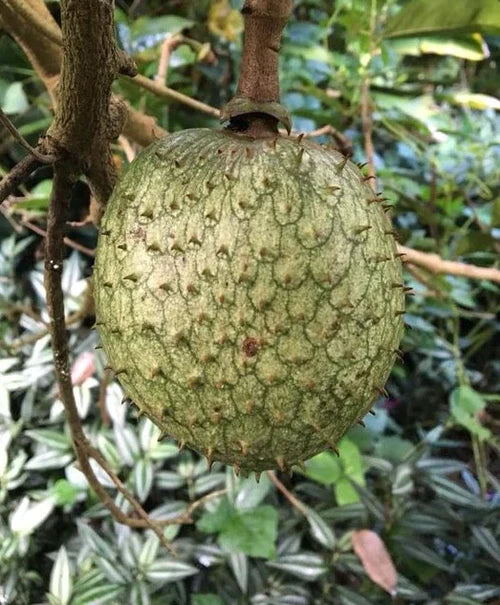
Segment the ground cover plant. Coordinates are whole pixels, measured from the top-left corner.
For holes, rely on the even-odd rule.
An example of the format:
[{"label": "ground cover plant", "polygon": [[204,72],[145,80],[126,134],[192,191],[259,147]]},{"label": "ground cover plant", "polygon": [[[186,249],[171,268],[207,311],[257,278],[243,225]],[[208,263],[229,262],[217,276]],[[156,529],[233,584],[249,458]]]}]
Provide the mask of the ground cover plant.
[{"label": "ground cover plant", "polygon": [[[133,406],[121,403],[125,395],[102,350],[96,332],[91,280],[102,203],[113,187],[112,173],[124,170],[142,148],[164,134],[194,127],[218,127],[219,109],[235,94],[242,49],[242,1],[183,1],[80,1],[4,0],[0,6],[0,108],[16,129],[3,128],[0,135],[1,206],[0,229],[0,603],[33,604],[161,603],[204,605],[236,604],[495,603],[499,598],[498,448],[499,362],[497,357],[500,211],[497,73],[500,54],[500,16],[494,0],[449,3],[431,0],[296,0],[281,46],[281,101],[291,110],[293,135],[331,145],[352,159],[382,194],[404,262],[404,286],[407,290],[404,336],[389,381],[377,396],[374,409],[335,446],[287,473],[263,472],[259,483],[216,461],[210,471],[206,459],[168,438],[158,442],[159,430]],[[57,246],[67,328],[50,337],[51,320],[58,303],[44,279],[47,232],[53,231],[54,201],[63,175],[75,169],[68,157],[53,159],[46,133],[81,159],[72,191],[67,225]],[[98,113],[84,113],[98,97],[87,94],[95,86],[112,86],[112,108],[125,124],[105,135],[103,145],[89,145],[92,133],[102,128]],[[114,46],[90,46],[87,63],[76,51],[89,41],[75,35],[73,47],[63,49],[67,72],[81,75],[58,82],[61,69],[61,26],[81,32],[85,21],[88,36],[101,35]],[[76,418],[66,412],[57,383],[52,350],[68,336],[69,378]],[[91,449],[88,463],[98,482],[90,486],[72,438],[80,422]],[[64,118],[65,91],[76,89],[83,104]],[[31,167],[28,178],[14,185],[8,176],[20,161]],[[117,78],[96,66],[96,58],[122,74]],[[108,493],[115,517],[102,500],[102,489]],[[19,135],[36,150],[41,159],[28,152]],[[69,15],[91,15],[76,23]],[[105,157],[111,171],[99,170]]]}]

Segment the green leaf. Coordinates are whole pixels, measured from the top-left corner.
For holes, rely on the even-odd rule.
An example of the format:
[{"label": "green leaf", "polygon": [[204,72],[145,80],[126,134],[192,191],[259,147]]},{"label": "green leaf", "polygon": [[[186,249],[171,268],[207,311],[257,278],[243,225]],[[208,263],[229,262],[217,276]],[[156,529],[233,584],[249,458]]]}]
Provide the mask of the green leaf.
[{"label": "green leaf", "polygon": [[73,459],[73,454],[68,453],[66,454],[60,451],[51,450],[32,457],[25,465],[25,470],[37,470],[46,471],[67,466]]},{"label": "green leaf", "polygon": [[81,491],[80,489],[65,479],[58,479],[54,484],[51,489],[51,494],[54,498],[56,505],[61,506],[73,505],[76,502],[78,495]]},{"label": "green leaf", "polygon": [[491,432],[486,428],[482,426],[477,417],[477,413],[485,409],[486,403],[482,397],[475,391],[471,387],[464,385],[453,390],[450,396],[450,407],[452,415],[458,424],[462,425],[472,433],[477,435],[480,440],[486,440],[491,436]]},{"label": "green leaf", "polygon": [[470,507],[479,510],[484,510],[489,508],[488,503],[482,500],[475,495],[466,490],[455,483],[438,475],[433,475],[430,479],[431,486],[439,497],[446,501],[456,505]]},{"label": "green leaf", "polygon": [[329,452],[323,452],[306,461],[306,476],[316,481],[325,485],[331,485],[337,481],[342,475],[342,467],[339,458]]},{"label": "green leaf", "polygon": [[[175,34],[179,33],[183,30],[193,26],[194,22],[177,15],[164,15],[155,18],[147,17],[140,17],[134,20],[130,30],[133,39],[148,37],[149,36],[162,35],[162,39],[168,34]],[[162,40],[160,39],[155,42],[158,43]]]},{"label": "green leaf", "polygon": [[354,482],[353,481],[353,486],[359,494],[360,499],[362,503],[365,507],[377,520],[381,521],[385,521],[385,512],[383,504],[378,500],[378,498],[367,489],[364,487]]},{"label": "green leaf", "polygon": [[282,556],[275,561],[267,562],[267,565],[274,568],[290,574],[305,581],[315,581],[327,572],[328,568],[320,554],[312,553],[302,553]]},{"label": "green leaf", "polygon": [[336,585],[336,591],[340,597],[340,601],[339,605],[370,605],[371,601],[370,601],[365,598],[360,594],[346,588],[340,585]]},{"label": "green leaf", "polygon": [[465,92],[457,92],[447,95],[446,96],[447,100],[455,104],[467,107],[471,109],[480,110],[493,109],[499,112],[500,108],[500,100],[497,98],[489,95],[477,93],[472,93],[464,91]]},{"label": "green leaf", "polygon": [[146,569],[152,564],[156,557],[158,551],[159,545],[159,539],[155,534],[151,534],[144,544],[139,555],[139,562],[142,568],[142,569]]},{"label": "green leaf", "polygon": [[78,594],[72,601],[72,605],[88,605],[90,602],[93,605],[104,605],[105,603],[116,602],[116,598],[123,594],[124,587],[113,584],[107,583],[93,587]]},{"label": "green leaf", "polygon": [[323,546],[329,549],[335,548],[336,540],[334,533],[326,521],[313,509],[308,509],[307,517],[310,527],[311,535]]},{"label": "green leaf", "polygon": [[432,566],[445,571],[449,571],[449,565],[439,556],[432,550],[426,546],[421,542],[402,539],[398,539],[398,544],[402,551],[407,555]]},{"label": "green leaf", "polygon": [[78,522],[78,532],[83,542],[89,547],[91,551],[105,558],[109,561],[114,561],[116,557],[116,554],[112,547],[89,526],[82,522]]},{"label": "green leaf", "polygon": [[233,514],[224,526],[219,536],[220,546],[230,552],[240,551],[254,557],[274,558],[277,534],[278,514],[275,508],[268,506],[262,506],[248,511]]},{"label": "green leaf", "polygon": [[124,566],[119,564],[116,560],[111,561],[102,557],[96,557],[95,562],[96,564],[110,582],[117,584],[127,584],[132,578],[130,573]]},{"label": "green leaf", "polygon": [[150,605],[151,603],[149,592],[149,588],[147,584],[143,581],[135,581],[132,587],[132,590],[130,594],[130,605]]},{"label": "green leaf", "polygon": [[192,600],[192,605],[224,605],[224,603],[220,597],[215,594],[211,593],[205,593],[201,594],[193,595]]},{"label": "green leaf", "polygon": [[44,211],[48,208],[52,187],[52,180],[48,179],[40,182],[34,186],[25,200],[16,203],[16,208],[20,208],[33,211],[40,210]]},{"label": "green leaf", "polygon": [[488,57],[488,48],[484,40],[480,34],[471,34],[464,36],[458,36],[453,38],[449,38],[438,36],[433,36],[413,38],[403,38],[392,40],[390,43],[392,48],[398,53],[402,55],[420,56],[426,54],[435,54],[445,56],[452,56],[466,60],[479,61],[483,60]]},{"label": "green leaf", "polygon": [[400,464],[396,469],[392,485],[392,494],[395,496],[402,496],[410,494],[413,491],[414,485],[412,478],[412,469],[410,465],[406,464]]},{"label": "green leaf", "polygon": [[359,502],[360,498],[358,493],[350,481],[347,477],[343,477],[334,485],[334,491],[336,499],[338,506],[342,506]]},{"label": "green leaf", "polygon": [[180,560],[169,559],[165,558],[163,559],[158,559],[151,564],[146,575],[149,580],[159,584],[163,584],[178,581],[190,576],[198,573],[199,569]]},{"label": "green leaf", "polygon": [[70,602],[72,591],[72,578],[70,565],[66,550],[64,546],[59,549],[58,554],[50,575],[50,594],[55,597],[60,605],[66,605]]},{"label": "green leaf", "polygon": [[387,37],[397,37],[414,36],[431,34],[468,33],[482,32],[495,35],[500,33],[500,11],[498,7],[498,0],[454,0],[451,8],[449,0],[412,0],[394,17],[388,21],[384,34]]},{"label": "green leaf", "polygon": [[229,564],[232,569],[235,578],[242,592],[246,595],[248,588],[248,567],[249,567],[247,555],[241,552],[234,552],[229,555]]},{"label": "green leaf", "polygon": [[413,444],[408,440],[402,439],[397,436],[387,436],[382,438],[376,443],[375,450],[377,456],[395,463],[400,463],[413,448]]},{"label": "green leaf", "polygon": [[137,494],[139,501],[144,502],[147,498],[151,490],[153,483],[153,477],[154,473],[153,466],[150,460],[144,459],[139,459],[136,464],[133,473],[135,493]]},{"label": "green leaf", "polygon": [[361,453],[358,447],[354,442],[347,438],[343,438],[340,442],[338,447],[340,458],[345,476],[357,482],[358,484],[365,485],[363,460],[362,459]]},{"label": "green leaf", "polygon": [[472,526],[471,529],[473,535],[475,539],[488,554],[498,563],[500,563],[500,547],[494,535],[488,528],[479,526]]},{"label": "green leaf", "polygon": [[29,430],[25,432],[25,434],[36,441],[56,450],[63,451],[68,451],[71,447],[70,443],[66,434],[61,432],[48,429],[39,429],[37,430]]},{"label": "green leaf", "polygon": [[197,528],[201,531],[208,533],[218,532],[222,530],[236,511],[227,498],[223,498],[214,512],[205,512],[201,518],[197,522]]},{"label": "green leaf", "polygon": [[246,479],[241,483],[235,501],[235,506],[241,510],[253,508],[259,505],[266,496],[270,489],[271,485],[270,481],[267,475],[263,474],[258,484],[253,476]]}]

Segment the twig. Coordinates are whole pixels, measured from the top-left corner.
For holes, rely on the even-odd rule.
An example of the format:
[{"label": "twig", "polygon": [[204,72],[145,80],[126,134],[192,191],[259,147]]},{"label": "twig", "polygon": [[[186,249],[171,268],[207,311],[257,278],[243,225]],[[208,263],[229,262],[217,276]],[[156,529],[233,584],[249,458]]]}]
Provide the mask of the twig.
[{"label": "twig", "polygon": [[106,408],[106,398],[107,388],[110,382],[111,378],[111,372],[107,369],[105,369],[101,378],[99,386],[98,400],[97,402],[101,420],[104,426],[110,426],[110,418],[108,412]]},{"label": "twig", "polygon": [[426,253],[400,245],[398,245],[398,251],[405,255],[405,260],[409,263],[419,266],[434,274],[448,274],[476,279],[482,279],[500,283],[500,270],[494,267],[481,267],[461,262],[444,260],[438,254]]},{"label": "twig", "polygon": [[26,181],[36,168],[38,168],[41,164],[40,160],[32,155],[26,155],[0,182],[0,203],[3,203],[8,196],[15,192],[19,185]]},{"label": "twig", "polygon": [[168,36],[163,42],[161,46],[159,65],[155,81],[161,84],[167,82],[168,68],[171,54],[180,44],[185,44],[191,47],[194,51],[198,53],[198,59],[209,64],[213,64],[217,62],[217,58],[208,44],[203,44],[196,40],[189,38],[178,32],[178,34]]},{"label": "twig", "polygon": [[436,205],[437,197],[437,174],[435,162],[431,160],[431,175],[429,195],[429,206],[431,217],[429,222],[429,226],[432,237],[438,243],[439,237],[437,222],[437,209]]},{"label": "twig", "polygon": [[304,504],[289,491],[284,485],[277,477],[273,471],[267,471],[267,474],[270,480],[283,494],[296,509],[302,514],[307,517],[309,513],[306,505]]},{"label": "twig", "polygon": [[170,56],[172,52],[182,41],[182,34],[176,34],[178,35],[169,36],[164,40],[161,46],[159,64],[157,74],[155,77],[155,81],[160,84],[163,84],[167,82],[167,78]]},{"label": "twig", "polygon": [[190,97],[156,82],[140,74],[132,78],[126,78],[141,87],[151,92],[157,96],[162,98],[166,98],[186,105],[194,109],[216,118],[220,118],[220,111],[213,107]]},{"label": "twig", "polygon": [[[49,208],[45,266],[45,283],[47,298],[47,306],[51,320],[51,327],[54,367],[61,400],[64,405],[77,458],[80,467],[91,487],[118,521],[130,525],[132,521],[115,503],[106,490],[99,482],[90,464],[89,455],[101,465],[103,458],[90,444],[84,433],[78,414],[72,385],[64,310],[64,295],[61,282],[63,262],[63,234],[72,190],[77,174],[70,163],[60,161],[56,164],[51,201]],[[145,524],[154,531],[163,545],[170,549],[162,531],[157,524],[150,519],[140,504],[124,487],[120,490],[126,499],[130,502]]]},{"label": "twig", "polygon": [[307,138],[312,138],[321,136],[328,135],[332,136],[339,147],[341,152],[345,155],[348,155],[352,154],[353,147],[353,143],[349,138],[339,131],[330,125],[326,125],[303,135]]},{"label": "twig", "polygon": [[422,294],[427,295],[437,298],[442,298],[442,293],[438,290],[433,287],[429,282],[428,276],[424,274],[415,266],[411,264],[407,263],[404,268],[418,281],[427,288],[427,291]]},{"label": "twig", "polygon": [[[89,248],[82,245],[68,237],[64,237],[64,244],[90,257],[95,257],[95,250]],[[47,237],[47,232],[43,229],[35,224],[29,221],[24,220],[20,223],[29,229],[34,232],[43,237]]]},{"label": "twig", "polygon": [[123,150],[128,161],[130,163],[135,159],[136,153],[135,149],[132,146],[129,140],[123,135],[119,135],[118,141]]},{"label": "twig", "polygon": [[43,154],[37,149],[32,147],[21,134],[3,111],[0,107],[0,121],[10,133],[19,144],[23,146],[26,150],[38,159],[40,163],[50,164],[54,162],[57,156]]},{"label": "twig", "polygon": [[364,137],[364,147],[367,165],[367,170],[369,179],[368,182],[374,191],[376,191],[376,174],[374,160],[374,148],[372,134],[372,126],[373,126],[369,95],[370,95],[370,84],[368,76],[364,76],[362,83],[361,94],[361,115],[362,129]]}]

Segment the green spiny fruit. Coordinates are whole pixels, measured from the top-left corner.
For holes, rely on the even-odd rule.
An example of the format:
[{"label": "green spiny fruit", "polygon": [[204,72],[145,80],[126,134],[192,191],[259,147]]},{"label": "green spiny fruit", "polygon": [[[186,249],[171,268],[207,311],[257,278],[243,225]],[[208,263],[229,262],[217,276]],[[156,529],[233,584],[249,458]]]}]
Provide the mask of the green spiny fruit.
[{"label": "green spiny fruit", "polygon": [[292,137],[259,140],[224,130],[192,129],[172,135],[151,145],[131,164],[113,194],[102,222],[95,266],[95,292],[97,323],[105,352],[128,395],[163,432],[209,457],[248,471],[288,468],[337,443],[347,430],[367,413],[389,375],[402,334],[404,299],[401,268],[389,219],[358,168],[336,151]]}]

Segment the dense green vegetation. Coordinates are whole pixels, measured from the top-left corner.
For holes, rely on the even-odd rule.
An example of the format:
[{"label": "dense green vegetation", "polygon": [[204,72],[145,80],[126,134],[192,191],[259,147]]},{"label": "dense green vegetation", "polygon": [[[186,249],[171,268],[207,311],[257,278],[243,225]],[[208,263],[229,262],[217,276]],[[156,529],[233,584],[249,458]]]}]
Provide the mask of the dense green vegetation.
[{"label": "dense green vegetation", "polygon": [[[92,492],[77,467],[54,380],[43,280],[43,233],[52,179],[50,167],[43,167],[0,210],[0,603],[74,605],[105,603],[218,605],[225,604],[280,605],[389,603],[395,582],[380,568],[385,556],[372,557],[371,565],[353,551],[358,529],[372,530],[381,537],[398,573],[396,603],[495,603],[500,597],[499,566],[498,422],[500,362],[496,356],[498,283],[451,274],[434,275],[419,265],[408,265],[404,282],[415,291],[408,301],[403,354],[371,414],[340,442],[339,456],[325,451],[293,474],[243,478],[217,463],[210,473],[205,460],[167,440],[157,443],[158,430],[131,407],[121,405],[121,386],[109,377],[92,325],[94,320],[86,296],[97,232],[92,225],[72,225],[63,276],[77,403],[84,427],[92,442],[154,518],[176,517],[191,503],[208,496],[192,513],[193,523],[167,526],[165,532],[178,554],[174,559],[151,532],[119,526]],[[500,226],[500,151],[497,89],[500,54],[500,17],[496,0],[448,2],[441,0],[298,0],[285,36],[282,52],[282,100],[292,112],[294,131],[309,132],[329,125],[316,140],[352,150],[355,162],[366,162],[365,143],[371,117],[379,191],[383,189],[400,243],[448,259],[488,268],[498,262]],[[166,85],[212,106],[221,107],[234,92],[241,49],[241,21],[238,0],[116,1],[116,32],[120,45],[134,57],[142,75],[157,77],[164,38],[179,36],[170,56]],[[51,100],[39,76],[10,35],[0,29],[0,106],[32,145],[52,122]],[[167,131],[218,124],[215,118],[186,105],[163,99],[122,78],[114,86],[135,108],[154,116]],[[27,153],[4,129],[0,133],[0,176]],[[74,192],[72,220],[83,222],[88,214],[89,190],[83,179]],[[113,146],[117,166],[127,163],[139,147],[123,137]],[[125,510],[127,506],[105,473],[95,467],[99,478]],[[60,7],[54,0],[46,4],[58,20]]]}]

